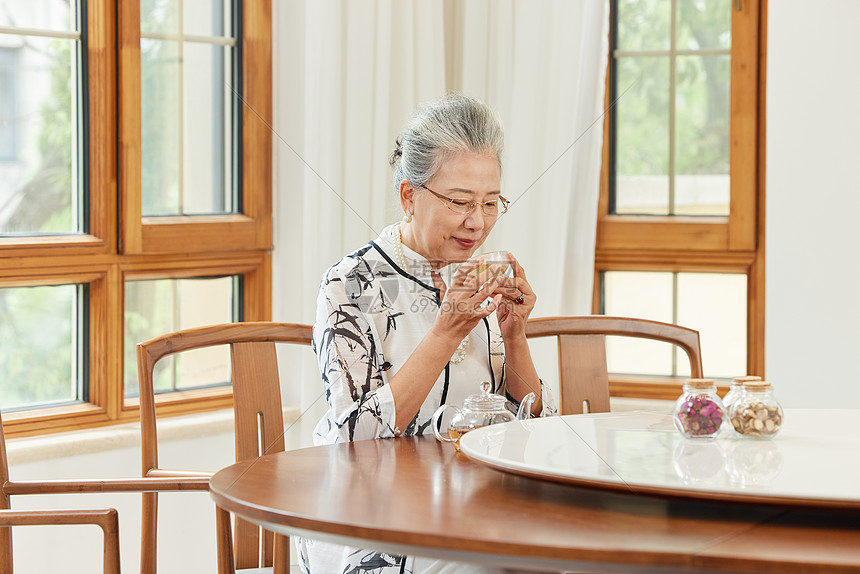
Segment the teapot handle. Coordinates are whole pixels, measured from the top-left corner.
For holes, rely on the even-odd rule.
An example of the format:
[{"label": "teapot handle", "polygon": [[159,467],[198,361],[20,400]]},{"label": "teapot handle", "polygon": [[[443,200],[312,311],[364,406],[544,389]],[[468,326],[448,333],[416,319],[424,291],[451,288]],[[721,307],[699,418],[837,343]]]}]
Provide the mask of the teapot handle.
[{"label": "teapot handle", "polygon": [[519,409],[516,416],[516,420],[528,420],[531,416],[531,408],[536,396],[534,392],[529,392],[522,400]]},{"label": "teapot handle", "polygon": [[439,420],[446,408],[453,408],[459,413],[462,411],[456,406],[452,405],[442,404],[435,412],[432,417],[432,427],[434,435],[439,441],[453,443],[457,442],[457,439],[453,439],[442,435],[438,430]]}]

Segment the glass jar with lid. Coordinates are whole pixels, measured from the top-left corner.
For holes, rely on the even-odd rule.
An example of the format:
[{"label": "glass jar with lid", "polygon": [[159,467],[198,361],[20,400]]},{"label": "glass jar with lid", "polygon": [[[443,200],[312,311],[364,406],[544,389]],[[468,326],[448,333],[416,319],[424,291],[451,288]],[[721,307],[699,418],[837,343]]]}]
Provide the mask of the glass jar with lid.
[{"label": "glass jar with lid", "polygon": [[727,414],[731,405],[741,394],[744,385],[748,382],[762,381],[762,378],[758,376],[741,376],[732,378],[729,392],[723,397],[722,401]]},{"label": "glass jar with lid", "polygon": [[745,384],[739,398],[733,402],[728,414],[729,420],[734,431],[743,437],[758,439],[769,439],[776,435],[782,427],[784,416],[783,409],[775,397],[771,383],[764,381],[750,381]]},{"label": "glass jar with lid", "polygon": [[731,424],[729,421],[728,413],[731,405],[741,395],[744,385],[749,382],[760,381],[763,379],[758,376],[739,376],[732,379],[729,392],[722,398],[726,416],[723,425],[728,431],[731,430]]},{"label": "glass jar with lid", "polygon": [[712,439],[718,435],[725,417],[725,411],[722,401],[717,393],[716,385],[714,379],[691,379],[685,382],[682,395],[677,399],[673,412],[673,423],[677,430],[686,438]]}]

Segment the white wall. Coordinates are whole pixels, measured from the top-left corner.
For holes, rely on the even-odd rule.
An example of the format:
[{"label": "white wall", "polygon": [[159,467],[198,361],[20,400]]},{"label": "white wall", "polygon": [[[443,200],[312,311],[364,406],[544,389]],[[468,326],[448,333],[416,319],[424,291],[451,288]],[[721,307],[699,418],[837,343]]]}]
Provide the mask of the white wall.
[{"label": "white wall", "polygon": [[[67,478],[133,477],[140,475],[139,429],[136,424],[113,428],[9,441],[10,474],[12,480],[37,480]],[[168,574],[176,572],[203,573],[216,571],[214,511],[208,492],[160,494],[159,519],[159,571]],[[92,526],[20,528],[13,529],[15,574],[43,574],[48,572],[87,573],[101,572],[101,530]],[[119,511],[122,572],[139,572],[140,514],[140,494],[90,494],[12,497],[13,508],[72,508],[113,507]],[[201,422],[201,427],[211,427],[201,436],[187,436],[182,439],[160,443],[160,462],[165,468],[214,469],[230,464],[233,453],[232,423],[225,417],[214,429],[199,417],[188,417],[189,430]]]},{"label": "white wall", "polygon": [[[135,423],[112,427],[7,441],[11,480],[32,480],[119,477],[135,477],[140,475],[139,426]],[[158,574],[210,574],[216,571],[215,518],[213,502],[205,491],[159,494],[158,559]],[[100,530],[95,526],[49,527],[19,527],[13,530],[15,574],[42,574],[50,572],[69,574],[88,574],[101,571],[102,541]],[[219,411],[163,420],[159,424],[159,462],[161,467],[192,470],[216,470],[232,463],[234,459],[232,411]],[[139,572],[140,514],[140,495],[134,493],[37,496],[17,496],[12,498],[13,508],[24,509],[113,507],[119,511],[122,572]],[[309,445],[312,426],[321,414],[316,411],[300,419],[296,409],[285,409],[285,439],[288,450]]]},{"label": "white wall", "polygon": [[860,3],[841,0],[822,0],[813,4],[800,0],[773,0],[769,2],[767,99],[766,272],[766,377],[774,382],[781,401],[787,406],[860,406],[860,362],[856,361],[860,350],[860,303],[860,271],[855,250],[860,241],[860,180],[856,174],[860,159],[860,66],[857,62],[860,46],[857,24],[860,19]]}]

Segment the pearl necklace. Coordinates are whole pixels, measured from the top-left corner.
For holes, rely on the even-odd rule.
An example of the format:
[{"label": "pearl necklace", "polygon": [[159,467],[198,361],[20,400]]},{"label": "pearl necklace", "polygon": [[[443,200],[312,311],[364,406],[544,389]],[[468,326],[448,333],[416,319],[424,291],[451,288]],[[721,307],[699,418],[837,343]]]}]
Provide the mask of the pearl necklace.
[{"label": "pearl necklace", "polygon": [[[401,233],[399,222],[390,229],[390,237],[394,245],[394,249],[395,261],[400,268],[408,273],[408,267],[406,259],[403,254]],[[466,348],[469,346],[470,338],[468,334],[461,342],[450,359],[450,363],[455,364],[461,363],[466,358]]]}]

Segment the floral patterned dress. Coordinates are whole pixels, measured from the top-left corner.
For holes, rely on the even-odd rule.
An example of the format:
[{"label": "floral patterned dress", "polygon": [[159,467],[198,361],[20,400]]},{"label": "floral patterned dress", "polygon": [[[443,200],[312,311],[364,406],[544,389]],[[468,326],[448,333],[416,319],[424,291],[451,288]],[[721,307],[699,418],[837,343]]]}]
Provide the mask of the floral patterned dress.
[{"label": "floral patterned dress", "polygon": [[[471,333],[464,360],[446,365],[414,419],[403,429],[395,428],[395,406],[388,382],[404,364],[433,325],[440,306],[440,292],[432,284],[429,261],[403,245],[402,250],[408,269],[402,269],[395,262],[395,244],[391,234],[395,227],[390,226],[374,241],[342,259],[328,270],[322,278],[313,337],[329,409],[316,427],[313,438],[316,445],[346,441],[419,435],[431,432],[431,416],[441,404],[463,405],[465,398],[479,391],[480,381],[490,381],[494,393],[505,394],[504,346],[495,314],[479,322]],[[392,555],[297,538],[296,542],[301,564],[305,572],[346,574],[355,573],[393,574],[444,571],[446,563],[418,558]],[[543,415],[557,412],[550,392],[542,384]],[[444,282],[449,285],[456,265],[439,270]],[[509,395],[509,408],[515,411],[518,405]]]}]

